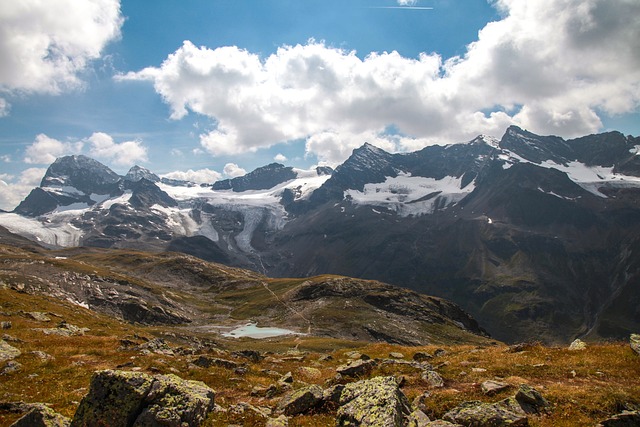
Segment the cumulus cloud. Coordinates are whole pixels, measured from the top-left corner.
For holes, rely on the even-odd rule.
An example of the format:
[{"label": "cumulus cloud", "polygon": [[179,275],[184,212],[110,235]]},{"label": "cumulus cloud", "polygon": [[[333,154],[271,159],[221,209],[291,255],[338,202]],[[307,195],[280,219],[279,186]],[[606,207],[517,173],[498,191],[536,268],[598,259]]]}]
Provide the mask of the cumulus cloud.
[{"label": "cumulus cloud", "polygon": [[49,164],[54,162],[59,157],[73,154],[77,154],[82,150],[83,144],[82,142],[63,142],[53,138],[51,138],[44,134],[40,134],[36,136],[35,141],[26,148],[25,153],[24,162],[30,164]]},{"label": "cumulus cloud", "polygon": [[[635,0],[608,1],[604,0],[495,0],[493,4],[501,10],[502,18],[485,26],[463,56],[445,59],[434,53],[408,59],[395,52],[371,53],[364,57],[311,40],[305,45],[283,46],[266,58],[233,46],[210,49],[186,41],[159,66],[118,76],[119,80],[146,80],[152,82],[156,91],[170,107],[172,119],[179,119],[192,112],[208,116],[215,125],[214,129],[200,135],[201,147],[212,155],[230,155],[252,152],[287,141],[306,139],[307,154],[328,162],[342,161],[353,149],[366,141],[392,151],[413,150],[429,144],[468,141],[479,133],[500,136],[509,124],[517,124],[538,133],[569,137],[598,131],[601,127],[600,113],[615,114],[634,111],[640,103],[640,3]],[[392,125],[400,135],[389,135],[386,131]],[[409,6],[410,0],[399,1]]]},{"label": "cumulus cloud", "polygon": [[18,177],[6,174],[0,174],[0,209],[9,210],[13,210],[29,193],[33,188],[39,185],[46,171],[44,168],[28,168],[22,172]]},{"label": "cumulus cloud", "polygon": [[398,5],[403,6],[414,6],[417,4],[417,0],[397,0]]},{"label": "cumulus cloud", "polygon": [[120,29],[124,21],[120,11],[120,0],[92,0],[79,2],[74,0],[22,0],[0,2],[0,58],[0,90],[6,92],[30,92],[57,94],[65,90],[81,87],[82,83],[79,74],[86,69],[90,61],[99,58],[104,47],[110,42],[120,37]]},{"label": "cumulus cloud", "polygon": [[0,117],[5,117],[8,115],[9,115],[11,105],[3,98],[0,98]]},{"label": "cumulus cloud", "polygon": [[285,162],[287,161],[287,157],[284,155],[280,153],[273,157],[276,162]]},{"label": "cumulus cloud", "polygon": [[223,171],[225,176],[232,178],[242,176],[246,174],[246,170],[238,166],[237,164],[233,163],[227,163],[224,167]]},{"label": "cumulus cloud", "polygon": [[210,184],[215,182],[219,180],[222,176],[219,172],[206,168],[195,171],[191,169],[187,171],[175,171],[167,173],[162,175],[163,178],[175,179],[177,180],[188,181],[200,184]]},{"label": "cumulus cloud", "polygon": [[138,162],[147,162],[147,148],[138,140],[116,143],[110,135],[102,132],[95,132],[86,140],[90,145],[89,152],[90,156],[110,161],[117,165],[132,165]]}]

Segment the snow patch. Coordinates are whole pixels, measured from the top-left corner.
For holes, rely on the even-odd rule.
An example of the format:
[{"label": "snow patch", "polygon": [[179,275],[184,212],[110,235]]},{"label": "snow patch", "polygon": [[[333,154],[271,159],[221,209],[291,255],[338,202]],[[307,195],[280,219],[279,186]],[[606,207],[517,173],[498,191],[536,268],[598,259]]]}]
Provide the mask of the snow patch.
[{"label": "snow patch", "polygon": [[407,173],[402,173],[396,177],[387,177],[384,183],[365,184],[364,191],[352,190],[346,190],[344,196],[359,205],[373,205],[383,207],[394,211],[403,216],[431,214],[438,208],[453,205],[461,200],[475,189],[475,181],[461,189],[462,177],[447,176],[439,180],[433,178],[415,177]]},{"label": "snow patch", "polygon": [[24,217],[20,215],[12,213],[8,213],[0,214],[0,224],[13,233],[23,236],[31,240],[40,242],[48,245],[60,247],[70,247],[79,246],[83,234],[81,230],[73,226],[70,222],[75,216],[74,211],[70,211],[71,215],[64,213],[54,214],[42,221],[38,219]]}]

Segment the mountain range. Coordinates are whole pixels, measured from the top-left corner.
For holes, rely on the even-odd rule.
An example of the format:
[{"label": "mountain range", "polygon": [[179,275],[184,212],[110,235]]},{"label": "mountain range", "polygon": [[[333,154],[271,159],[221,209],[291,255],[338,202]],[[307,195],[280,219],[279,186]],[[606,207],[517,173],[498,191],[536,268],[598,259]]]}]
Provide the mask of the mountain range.
[{"label": "mountain range", "polygon": [[378,280],[454,301],[473,316],[495,338],[506,341],[568,342],[574,338],[623,338],[640,327],[640,138],[610,132],[567,140],[554,136],[540,136],[512,125],[500,140],[482,135],[467,143],[428,147],[412,153],[389,153],[365,143],[338,167],[301,170],[274,163],[240,177],[204,185],[164,179],[137,165],[122,177],[93,159],[78,155],[59,158],[49,168],[42,181],[13,212],[0,214],[0,226],[50,248],[84,247],[184,252],[206,260],[251,269],[272,277],[302,277],[332,274]]}]

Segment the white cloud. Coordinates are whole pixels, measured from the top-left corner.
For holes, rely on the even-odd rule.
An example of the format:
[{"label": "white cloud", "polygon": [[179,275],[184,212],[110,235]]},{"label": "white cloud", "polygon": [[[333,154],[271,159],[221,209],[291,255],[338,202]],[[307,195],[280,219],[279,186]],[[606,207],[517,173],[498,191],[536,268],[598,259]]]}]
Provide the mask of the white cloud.
[{"label": "white cloud", "polygon": [[[556,134],[567,137],[594,132],[601,128],[600,112],[615,114],[634,111],[640,104],[640,4],[637,0],[535,0],[494,0],[504,17],[487,25],[479,32],[478,40],[468,46],[465,56],[444,60],[437,54],[422,54],[417,58],[404,58],[396,52],[372,53],[364,57],[311,40],[306,45],[284,46],[265,58],[233,46],[214,49],[198,47],[187,41],[160,65],[118,77],[122,80],[149,80],[171,109],[172,119],[179,119],[192,112],[209,116],[216,124],[216,129],[200,135],[201,148],[214,155],[234,155],[263,149],[285,141],[306,139],[307,153],[329,162],[342,161],[356,147],[367,141],[394,151],[413,150],[429,144],[466,141],[481,133],[500,136],[509,124],[517,124],[541,134]],[[389,125],[395,127],[403,136],[384,134]]]},{"label": "white cloud", "polygon": [[1,155],[0,158],[1,161],[5,163],[10,163],[12,160],[10,155]]},{"label": "white cloud", "polygon": [[398,5],[403,6],[414,6],[417,4],[417,0],[397,0]]},{"label": "white cloud", "polygon": [[162,177],[166,178],[192,182],[200,184],[211,184],[219,180],[223,176],[218,172],[206,168],[200,170],[176,171],[170,172],[162,175]]},{"label": "white cloud", "polygon": [[24,162],[30,164],[49,164],[54,162],[59,157],[67,155],[76,154],[81,151],[83,146],[82,142],[62,142],[53,138],[51,138],[44,134],[39,134],[33,143],[26,148]]},{"label": "white cloud", "polygon": [[9,115],[10,110],[11,106],[9,102],[7,102],[5,98],[0,98],[0,117],[5,117]]},{"label": "white cloud", "polygon": [[14,175],[0,174],[0,209],[9,210],[13,210],[29,193],[33,188],[38,186],[47,170],[43,168],[30,168],[23,171],[17,179]]},{"label": "white cloud", "polygon": [[74,0],[23,0],[0,2],[0,91],[11,92],[32,92],[56,94],[64,90],[77,88],[83,86],[79,75],[88,65],[90,61],[99,58],[104,47],[110,42],[120,37],[120,29],[124,21],[120,11],[120,0],[91,0],[78,2]]},{"label": "white cloud", "polygon": [[287,157],[284,155],[280,153],[275,156],[274,155],[274,159],[277,163],[278,162],[282,163],[287,161]]},{"label": "white cloud", "polygon": [[110,135],[102,132],[94,132],[87,140],[90,145],[89,152],[90,156],[108,160],[118,165],[132,165],[138,162],[147,162],[147,148],[143,146],[141,141],[128,141],[116,143]]},{"label": "white cloud", "polygon": [[227,176],[231,178],[242,176],[246,174],[246,170],[238,166],[237,164],[233,163],[227,163],[224,167],[223,171],[225,176]]}]

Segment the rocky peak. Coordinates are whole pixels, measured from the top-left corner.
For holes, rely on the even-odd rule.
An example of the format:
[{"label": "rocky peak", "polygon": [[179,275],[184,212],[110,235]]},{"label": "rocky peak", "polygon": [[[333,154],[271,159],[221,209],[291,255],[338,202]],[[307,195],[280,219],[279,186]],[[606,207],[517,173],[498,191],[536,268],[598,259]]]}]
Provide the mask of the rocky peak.
[{"label": "rocky peak", "polygon": [[82,155],[74,155],[59,158],[48,168],[46,173],[41,182],[41,187],[72,187],[86,194],[110,194],[117,190],[121,177],[106,166],[95,160]]},{"label": "rocky peak", "polygon": [[500,142],[499,147],[512,152],[527,160],[537,164],[550,160],[560,164],[565,164],[575,158],[574,153],[571,147],[561,137],[555,136],[540,136],[512,125],[508,128]]},{"label": "rocky peak", "polygon": [[124,178],[127,181],[137,182],[144,178],[152,182],[160,182],[160,178],[157,175],[145,168],[137,165],[135,165],[128,171]]},{"label": "rocky peak", "polygon": [[297,174],[292,167],[287,167],[278,163],[273,163],[266,166],[258,168],[244,176],[218,181],[211,186],[215,190],[231,190],[235,192],[241,192],[249,190],[259,190],[268,189],[285,182],[296,178]]}]

